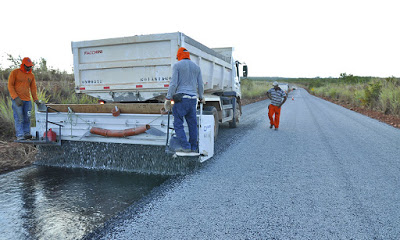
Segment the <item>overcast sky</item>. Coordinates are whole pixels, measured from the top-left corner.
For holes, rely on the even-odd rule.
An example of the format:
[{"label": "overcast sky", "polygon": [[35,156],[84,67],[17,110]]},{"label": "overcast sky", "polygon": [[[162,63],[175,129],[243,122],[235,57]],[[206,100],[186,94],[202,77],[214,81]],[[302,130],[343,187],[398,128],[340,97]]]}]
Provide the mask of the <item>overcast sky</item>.
[{"label": "overcast sky", "polygon": [[3,67],[10,65],[5,61],[7,53],[23,57],[27,56],[35,60],[44,57],[50,66],[71,72],[72,68],[71,41],[78,41],[180,31],[209,47],[235,47],[234,56],[237,60],[248,63],[250,76],[315,77],[337,77],[344,72],[355,75],[384,77],[393,76],[400,77],[400,9],[398,0],[249,0],[244,1],[224,0],[177,1],[173,0],[89,1],[90,0],[46,1],[42,0],[28,1],[24,0],[14,1],[1,1],[0,25],[2,33],[0,39],[0,62]]}]

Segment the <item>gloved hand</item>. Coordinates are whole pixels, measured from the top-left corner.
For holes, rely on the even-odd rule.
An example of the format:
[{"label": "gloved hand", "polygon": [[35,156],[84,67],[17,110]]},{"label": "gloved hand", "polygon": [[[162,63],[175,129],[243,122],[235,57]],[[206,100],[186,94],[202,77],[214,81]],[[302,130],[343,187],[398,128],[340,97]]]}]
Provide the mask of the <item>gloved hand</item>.
[{"label": "gloved hand", "polygon": [[207,103],[206,102],[204,98],[202,98],[198,100],[203,104],[203,105]]},{"label": "gloved hand", "polygon": [[23,105],[23,101],[18,97],[17,96],[14,100],[17,106],[22,106]]},{"label": "gloved hand", "polygon": [[165,111],[171,111],[172,109],[172,107],[171,100],[166,99],[164,103],[164,107]]},{"label": "gloved hand", "polygon": [[42,111],[46,111],[47,110],[47,106],[43,103],[38,100],[36,100],[35,102],[36,106],[37,104],[38,110],[42,112]]}]

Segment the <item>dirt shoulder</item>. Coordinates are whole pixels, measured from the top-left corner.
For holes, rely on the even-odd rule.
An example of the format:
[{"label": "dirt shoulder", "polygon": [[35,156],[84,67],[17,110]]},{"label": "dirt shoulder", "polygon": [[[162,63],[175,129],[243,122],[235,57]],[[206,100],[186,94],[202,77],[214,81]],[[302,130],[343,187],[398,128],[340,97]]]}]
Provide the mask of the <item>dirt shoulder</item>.
[{"label": "dirt shoulder", "polygon": [[385,114],[379,111],[373,110],[367,109],[369,108],[358,107],[354,106],[349,103],[336,100],[327,98],[319,97],[321,98],[351,110],[362,114],[388,124],[396,128],[400,128],[400,117],[395,116],[393,115]]},{"label": "dirt shoulder", "polygon": [[[28,166],[33,164],[37,150],[34,146],[17,143],[9,141],[0,141],[0,174],[8,172]],[[385,115],[384,113],[363,108],[353,106],[345,102],[340,102],[335,100],[329,99],[324,99],[326,100],[342,106],[351,110],[355,111],[373,118],[397,128],[400,128],[400,118],[392,115]],[[266,95],[261,97],[250,99],[242,99],[242,106],[249,104],[267,99]]]},{"label": "dirt shoulder", "polygon": [[260,96],[260,97],[248,99],[243,99],[241,100],[241,104],[242,106],[250,104],[256,102],[268,99],[268,97],[266,96]]},{"label": "dirt shoulder", "polygon": [[26,145],[18,143],[6,141],[0,141],[0,174],[8,172],[27,166],[31,165],[34,161],[36,152],[37,152],[36,148],[30,145]]}]

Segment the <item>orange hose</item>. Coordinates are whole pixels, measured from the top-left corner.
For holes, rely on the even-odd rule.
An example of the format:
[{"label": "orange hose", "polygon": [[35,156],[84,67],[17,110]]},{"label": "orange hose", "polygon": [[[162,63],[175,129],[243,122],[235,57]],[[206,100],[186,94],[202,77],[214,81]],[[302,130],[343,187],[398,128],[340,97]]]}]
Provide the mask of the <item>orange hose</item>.
[{"label": "orange hose", "polygon": [[135,128],[128,129],[122,130],[112,130],[94,127],[93,126],[90,130],[90,133],[99,135],[107,137],[124,137],[136,135],[143,133],[147,130],[151,128],[150,127],[149,125],[145,125]]}]

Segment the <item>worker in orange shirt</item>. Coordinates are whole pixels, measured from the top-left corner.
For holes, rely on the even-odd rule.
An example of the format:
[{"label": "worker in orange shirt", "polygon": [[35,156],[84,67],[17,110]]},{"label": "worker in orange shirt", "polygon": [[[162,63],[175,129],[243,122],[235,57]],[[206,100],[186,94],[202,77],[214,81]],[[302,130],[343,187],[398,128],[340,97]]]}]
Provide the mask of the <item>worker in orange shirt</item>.
[{"label": "worker in orange shirt", "polygon": [[12,105],[13,113],[15,124],[16,134],[17,140],[31,139],[33,137],[30,133],[30,119],[32,107],[31,98],[32,94],[33,101],[39,106],[40,103],[38,99],[37,92],[37,88],[34,75],[32,72],[32,68],[34,64],[32,63],[31,59],[26,57],[22,61],[21,67],[12,71],[9,76],[8,83],[8,88],[10,95],[12,99]]}]

